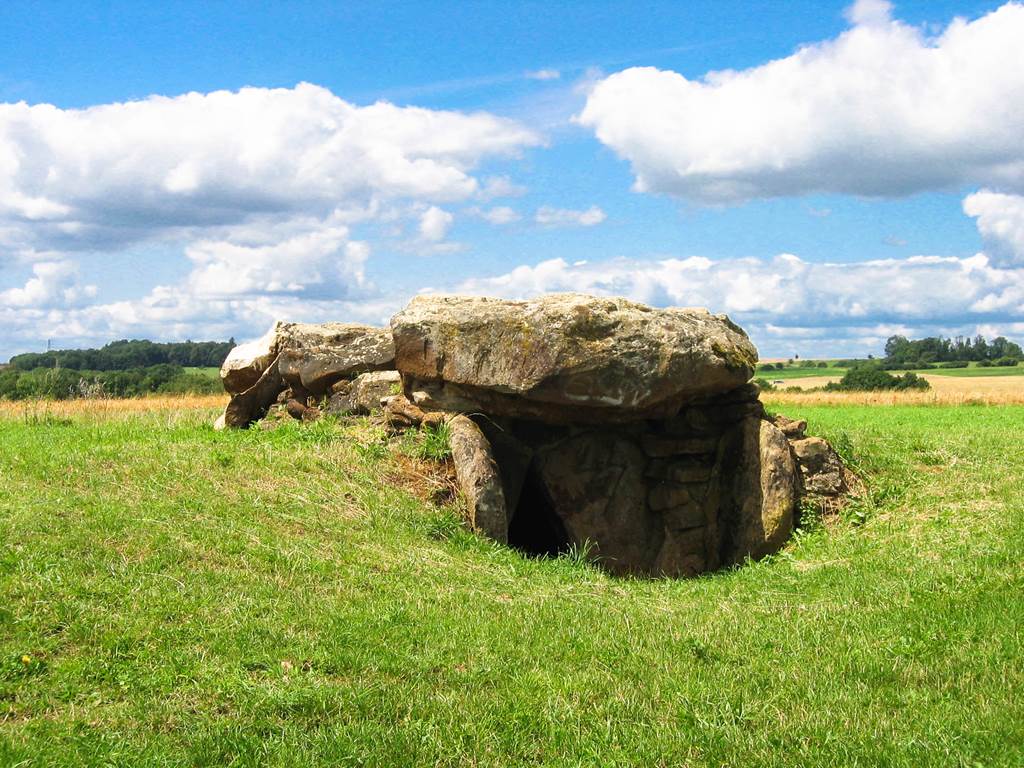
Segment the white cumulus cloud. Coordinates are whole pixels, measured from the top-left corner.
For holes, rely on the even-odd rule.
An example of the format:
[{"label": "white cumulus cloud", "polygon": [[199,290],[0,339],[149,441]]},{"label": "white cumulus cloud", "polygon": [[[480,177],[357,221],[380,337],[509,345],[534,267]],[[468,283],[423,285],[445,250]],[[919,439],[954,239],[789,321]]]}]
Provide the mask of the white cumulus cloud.
[{"label": "white cumulus cloud", "polygon": [[431,206],[421,214],[419,224],[419,234],[425,240],[436,242],[443,240],[454,220],[454,216],[449,212],[436,206]]},{"label": "white cumulus cloud", "polygon": [[584,210],[562,209],[546,206],[542,206],[536,211],[534,219],[537,224],[549,227],[578,226],[588,227],[602,223],[607,217],[604,211],[596,205]]},{"label": "white cumulus cloud", "polygon": [[362,210],[383,199],[406,198],[435,202],[467,199],[481,187],[470,171],[485,157],[513,154],[540,141],[532,132],[512,121],[484,113],[465,114],[378,103],[360,108],[315,85],[301,84],[291,89],[246,88],[236,92],[192,93],[172,98],[156,96],[133,102],[101,105],[80,110],[63,110],[50,105],[0,104],[0,223],[7,247],[46,245],[53,247],[89,248],[149,239],[157,232],[243,223],[255,216],[327,215],[337,209]]},{"label": "white cumulus cloud", "polygon": [[979,232],[990,248],[990,253],[1000,262],[1017,263],[1024,262],[1024,196],[998,193],[987,190],[982,190],[966,197],[963,202],[963,210],[969,216],[976,218],[976,224]]},{"label": "white cumulus cloud", "polygon": [[860,0],[847,13],[853,26],[835,39],[802,47],[790,56],[748,69],[711,72],[693,81],[676,72],[647,67],[625,69],[594,85],[577,120],[633,166],[636,190],[673,195],[705,203],[737,202],[754,198],[820,193],[890,196],[967,184],[1024,192],[1024,5],[1013,1],[974,21],[956,19],[936,36],[891,18],[889,2]]},{"label": "white cumulus cloud", "polygon": [[505,225],[513,223],[521,219],[520,213],[508,206],[495,206],[488,209],[482,209],[478,207],[471,208],[467,210],[468,214],[481,218],[489,223],[496,225]]},{"label": "white cumulus cloud", "polygon": [[96,295],[97,289],[95,285],[80,285],[77,266],[72,260],[61,261],[38,261],[32,265],[33,276],[27,280],[23,286],[0,291],[0,306],[5,305],[12,308],[29,307],[49,308],[74,306]]}]

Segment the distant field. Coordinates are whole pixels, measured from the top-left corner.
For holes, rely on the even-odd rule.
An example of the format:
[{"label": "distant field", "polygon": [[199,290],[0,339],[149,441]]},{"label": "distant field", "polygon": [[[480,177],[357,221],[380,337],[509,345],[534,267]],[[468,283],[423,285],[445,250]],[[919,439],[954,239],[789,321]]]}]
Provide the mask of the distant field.
[{"label": "distant field", "polygon": [[[978,377],[993,377],[1020,376],[1024,375],[1024,364],[1013,367],[978,367],[972,363],[969,368],[955,369],[945,369],[915,370],[917,374],[931,376]],[[756,378],[764,378],[770,380],[785,380],[827,376],[842,377],[847,369],[834,367],[830,364],[829,368],[807,368],[787,367],[781,370],[765,371],[757,370],[755,374]],[[891,371],[895,375],[899,375],[904,371]]]},{"label": "distant field", "polygon": [[218,378],[220,369],[217,367],[185,367],[186,372],[199,373],[205,375],[211,378]]},{"label": "distant field", "polygon": [[770,380],[785,380],[833,375],[841,377],[847,369],[830,367],[826,368],[786,368],[782,370],[763,371],[759,369],[755,372],[755,378],[764,378]]},{"label": "distant field", "polygon": [[816,405],[773,394],[767,407],[809,420],[811,432],[830,437],[868,481],[869,493],[827,524],[810,518],[782,553],[762,562],[688,581],[619,579],[572,558],[534,560],[463,531],[456,502],[427,502],[446,497],[444,476],[409,455],[410,441],[389,448],[367,420],[218,433],[209,426],[224,398],[168,398],[0,409],[0,760],[0,766],[375,765],[914,766],[1021,766],[1024,758],[1024,512],[1024,408],[1017,406],[933,407],[853,405],[851,400]]},{"label": "distant field", "polygon": [[[862,402],[859,395],[882,395],[897,403],[906,402],[945,404],[959,404],[969,402],[981,402],[991,404],[1011,404],[1024,403],[1024,379],[1019,376],[1001,376],[955,377],[936,375],[931,371],[919,374],[929,382],[931,390],[919,393],[809,393],[799,396],[805,398],[820,396],[828,398],[833,402],[843,402],[832,399],[835,394],[848,396],[857,402]],[[831,381],[839,381],[840,375],[828,377],[815,377],[787,380],[785,388],[817,389],[823,387]],[[784,396],[790,393],[771,393],[771,397]]]}]

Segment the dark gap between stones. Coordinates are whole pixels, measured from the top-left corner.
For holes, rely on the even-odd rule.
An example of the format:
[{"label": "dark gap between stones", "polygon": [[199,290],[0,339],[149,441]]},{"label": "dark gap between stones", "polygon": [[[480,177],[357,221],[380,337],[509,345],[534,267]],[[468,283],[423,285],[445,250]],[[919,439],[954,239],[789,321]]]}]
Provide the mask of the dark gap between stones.
[{"label": "dark gap between stones", "polygon": [[570,546],[569,539],[563,522],[556,511],[541,477],[532,464],[527,472],[518,503],[508,527],[508,545],[528,555],[537,557],[544,556],[555,557],[568,551]]}]

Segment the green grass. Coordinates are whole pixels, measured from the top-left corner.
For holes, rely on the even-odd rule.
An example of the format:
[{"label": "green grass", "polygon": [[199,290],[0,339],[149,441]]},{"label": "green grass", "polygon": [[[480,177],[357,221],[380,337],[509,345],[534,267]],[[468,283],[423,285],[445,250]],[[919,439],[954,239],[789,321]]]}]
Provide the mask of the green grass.
[{"label": "green grass", "polygon": [[836,368],[831,366],[827,368],[808,368],[788,367],[781,370],[763,371],[758,369],[755,374],[755,378],[763,378],[770,381],[777,380],[785,380],[825,376],[836,376],[840,377],[848,370],[844,368]]},{"label": "green grass", "polygon": [[766,561],[690,581],[636,581],[611,578],[575,557],[535,561],[462,531],[454,508],[421,503],[393,478],[399,457],[362,424],[342,431],[328,423],[215,434],[203,414],[185,418],[151,415],[101,423],[47,418],[0,423],[0,765],[257,765],[1020,766],[1024,756],[1024,407],[788,407],[852,458],[870,480],[870,494],[830,525],[811,521],[784,552]]}]

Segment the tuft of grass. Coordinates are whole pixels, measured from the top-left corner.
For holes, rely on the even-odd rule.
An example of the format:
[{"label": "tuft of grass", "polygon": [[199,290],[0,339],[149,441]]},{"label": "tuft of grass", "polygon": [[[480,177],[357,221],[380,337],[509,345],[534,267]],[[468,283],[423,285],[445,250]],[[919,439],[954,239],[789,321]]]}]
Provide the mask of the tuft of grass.
[{"label": "tuft of grass", "polygon": [[419,430],[406,432],[413,440],[413,454],[422,459],[437,461],[447,460],[451,455],[451,427],[446,421],[437,424],[424,427]]}]

